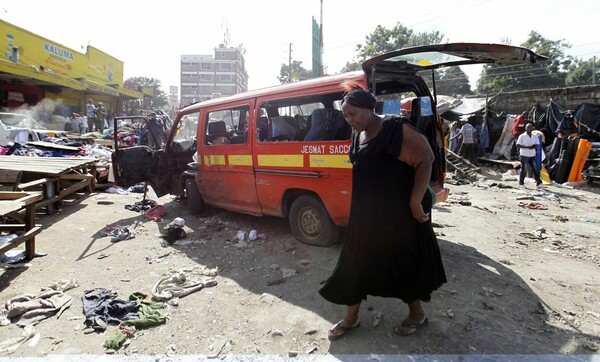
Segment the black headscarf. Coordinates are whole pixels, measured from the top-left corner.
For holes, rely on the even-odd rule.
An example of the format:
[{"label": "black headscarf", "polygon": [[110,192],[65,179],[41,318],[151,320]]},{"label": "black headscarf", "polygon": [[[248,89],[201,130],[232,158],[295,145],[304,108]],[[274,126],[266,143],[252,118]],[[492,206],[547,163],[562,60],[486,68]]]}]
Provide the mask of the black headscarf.
[{"label": "black headscarf", "polygon": [[374,95],[367,91],[359,88],[357,88],[345,94],[343,98],[343,103],[347,103],[351,105],[359,108],[363,108],[372,110],[375,108],[377,100]]}]

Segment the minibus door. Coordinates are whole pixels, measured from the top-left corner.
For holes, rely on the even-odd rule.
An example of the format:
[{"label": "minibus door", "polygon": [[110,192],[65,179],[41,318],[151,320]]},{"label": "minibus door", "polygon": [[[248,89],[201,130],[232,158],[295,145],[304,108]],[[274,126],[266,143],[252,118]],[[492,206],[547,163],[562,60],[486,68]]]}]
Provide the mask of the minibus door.
[{"label": "minibus door", "polygon": [[[153,145],[153,147],[146,145],[140,145],[129,147],[123,147],[115,137],[114,150],[111,156],[112,160],[112,171],[114,175],[116,185],[126,188],[142,182],[146,182],[151,185],[158,198],[171,192],[170,177],[169,178],[170,161],[165,151],[160,144]],[[138,116],[121,116],[114,119],[114,134],[118,134],[119,126],[124,128],[125,124],[129,124],[133,125],[148,121],[148,117]],[[150,137],[152,131],[149,128]]]},{"label": "minibus door", "polygon": [[201,159],[201,168],[199,184],[201,195],[206,203],[229,210],[257,215],[262,215],[257,196],[252,155],[253,134],[250,119],[250,110],[254,107],[246,101],[226,106],[228,108],[208,109],[202,114],[203,120],[202,141],[200,153]]}]

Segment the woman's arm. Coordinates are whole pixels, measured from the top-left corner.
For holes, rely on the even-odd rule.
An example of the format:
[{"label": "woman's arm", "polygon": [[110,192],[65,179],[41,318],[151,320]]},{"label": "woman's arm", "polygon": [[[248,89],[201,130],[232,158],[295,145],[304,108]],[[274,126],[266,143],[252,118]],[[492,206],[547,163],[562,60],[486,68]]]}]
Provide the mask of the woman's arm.
[{"label": "woman's arm", "polygon": [[414,218],[421,222],[425,222],[429,220],[429,214],[425,213],[422,207],[421,202],[428,188],[432,170],[432,166],[434,159],[434,155],[425,136],[420,133],[414,128],[407,125],[403,125],[403,142],[401,152],[398,159],[412,167],[415,171],[414,179],[414,183],[410,198],[410,207]]}]

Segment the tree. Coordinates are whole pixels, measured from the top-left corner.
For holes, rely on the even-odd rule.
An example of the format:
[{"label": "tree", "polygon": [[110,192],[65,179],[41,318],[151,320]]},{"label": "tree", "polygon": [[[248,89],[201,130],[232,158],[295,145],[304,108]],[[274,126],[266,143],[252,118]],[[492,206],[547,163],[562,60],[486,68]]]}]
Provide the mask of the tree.
[{"label": "tree", "polygon": [[566,79],[566,85],[569,86],[586,85],[593,84],[595,80],[593,76],[593,72],[596,71],[597,72],[595,64],[595,59],[590,59],[586,61],[582,60],[575,60],[572,65],[567,74]]},{"label": "tree", "polygon": [[565,55],[564,49],[571,46],[564,39],[556,40],[550,40],[545,38],[540,34],[535,31],[531,31],[528,38],[521,46],[531,49],[538,54],[548,57],[548,61],[544,63],[538,63],[518,65],[509,65],[485,64],[479,80],[477,90],[482,93],[492,93],[504,91],[513,91],[529,89],[563,87],[565,83],[567,73],[573,61],[573,57]]},{"label": "tree", "polygon": [[346,63],[341,72],[353,71],[361,69],[361,64],[367,59],[380,54],[402,48],[421,45],[439,44],[443,41],[444,35],[436,31],[428,33],[414,33],[414,31],[398,23],[393,28],[389,29],[378,24],[374,31],[365,37],[365,44],[359,44],[355,47],[358,53],[351,62]]},{"label": "tree", "polygon": [[468,77],[459,66],[454,66],[441,69],[439,78],[436,76],[436,88],[437,94],[452,95],[466,95],[472,93]]},{"label": "tree", "polygon": [[290,74],[290,66],[287,64],[281,64],[280,75],[278,79],[282,84],[289,83],[312,78],[312,71],[306,69],[302,67],[302,61],[293,60],[291,63],[291,77]]},{"label": "tree", "polygon": [[133,77],[126,80],[125,83],[126,87],[139,91],[143,87],[148,87],[153,89],[153,97],[144,97],[141,105],[142,109],[152,110],[157,109],[161,109],[168,104],[168,100],[167,96],[161,89],[161,84],[160,80],[154,78],[140,77]]}]

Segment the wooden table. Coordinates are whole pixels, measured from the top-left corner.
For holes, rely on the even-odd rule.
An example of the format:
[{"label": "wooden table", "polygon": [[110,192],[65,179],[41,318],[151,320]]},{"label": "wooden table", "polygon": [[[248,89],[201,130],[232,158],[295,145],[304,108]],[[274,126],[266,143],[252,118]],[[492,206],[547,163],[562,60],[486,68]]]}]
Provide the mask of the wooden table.
[{"label": "wooden table", "polygon": [[[5,252],[18,246],[24,242],[26,246],[26,259],[29,260],[33,259],[35,255],[35,236],[41,232],[41,226],[35,224],[35,216],[36,202],[42,200],[43,196],[41,193],[29,192],[14,192],[0,191],[0,233],[10,232],[14,232],[19,235],[9,243],[0,247],[0,254],[4,254]],[[24,211],[24,217],[21,217],[21,211]],[[12,223],[17,222],[22,221],[22,223]]]},{"label": "wooden table", "polygon": [[93,183],[96,159],[90,158],[35,157],[19,156],[0,156],[0,173],[3,170],[18,170],[22,171],[22,182],[18,186],[18,191],[41,191],[43,195],[43,200],[36,203],[36,208],[46,207],[47,214],[52,214],[57,206],[58,208],[64,197],[84,188],[87,188],[89,192],[93,192]]}]

